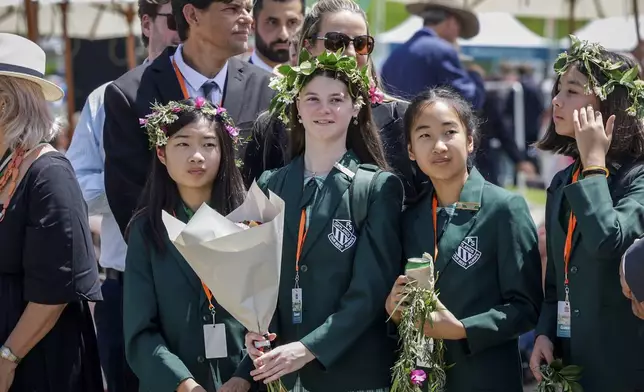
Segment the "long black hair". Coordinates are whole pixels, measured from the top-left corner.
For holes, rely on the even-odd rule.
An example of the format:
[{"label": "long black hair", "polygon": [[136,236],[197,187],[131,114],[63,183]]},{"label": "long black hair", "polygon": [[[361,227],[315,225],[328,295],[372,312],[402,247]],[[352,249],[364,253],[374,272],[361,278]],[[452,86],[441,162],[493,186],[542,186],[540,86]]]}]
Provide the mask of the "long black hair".
[{"label": "long black hair", "polygon": [[[236,165],[233,140],[222,124],[214,116],[205,114],[199,110],[177,112],[178,119],[166,127],[166,133],[169,139],[187,125],[203,121],[207,123],[216,133],[221,155],[218,173],[214,181],[209,206],[225,216],[243,203],[245,191],[241,174]],[[162,210],[172,214],[180,206],[181,200],[177,186],[170,176],[165,165],[161,163],[155,153],[147,182],[140,198],[137,211],[132,219],[145,219],[143,232],[153,243],[156,249],[162,253],[165,249],[165,241],[168,236],[162,221]],[[186,105],[195,106],[195,102],[191,99],[180,102]]]},{"label": "long black hair", "polygon": [[[605,100],[599,100],[599,109],[605,122],[611,115],[615,115],[614,129],[611,144],[606,157],[608,162],[627,162],[642,159],[644,152],[644,126],[641,119],[626,113],[627,108],[633,104],[626,87],[616,84],[614,89]],[[575,139],[571,137],[556,134],[554,123],[551,118],[550,125],[542,138],[536,143],[536,147],[542,150],[564,155],[575,159],[579,159],[579,153]],[[618,71],[623,72],[639,66],[628,57],[602,49],[599,55],[601,60],[613,63],[623,62]],[[573,64],[581,74],[594,76],[601,85],[609,80],[601,69],[591,62],[588,70],[582,61]],[[560,75],[553,84],[552,99],[559,93],[558,87]]]}]

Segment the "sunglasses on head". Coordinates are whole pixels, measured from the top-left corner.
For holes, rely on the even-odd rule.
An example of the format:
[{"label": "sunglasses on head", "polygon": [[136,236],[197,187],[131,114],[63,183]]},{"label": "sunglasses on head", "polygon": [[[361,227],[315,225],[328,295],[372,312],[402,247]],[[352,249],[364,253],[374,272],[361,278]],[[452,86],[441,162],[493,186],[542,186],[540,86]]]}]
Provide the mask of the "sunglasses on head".
[{"label": "sunglasses on head", "polygon": [[367,55],[371,54],[374,48],[375,42],[373,37],[368,35],[362,35],[352,38],[343,33],[335,32],[328,32],[323,37],[315,36],[314,38],[318,40],[324,40],[325,49],[334,52],[347,48],[349,44],[353,42],[354,48],[357,54],[363,55]]},{"label": "sunglasses on head", "polygon": [[166,20],[167,28],[172,31],[176,31],[177,29],[176,22],[174,18],[173,14],[165,13],[158,13],[157,16],[161,16],[166,18]]}]

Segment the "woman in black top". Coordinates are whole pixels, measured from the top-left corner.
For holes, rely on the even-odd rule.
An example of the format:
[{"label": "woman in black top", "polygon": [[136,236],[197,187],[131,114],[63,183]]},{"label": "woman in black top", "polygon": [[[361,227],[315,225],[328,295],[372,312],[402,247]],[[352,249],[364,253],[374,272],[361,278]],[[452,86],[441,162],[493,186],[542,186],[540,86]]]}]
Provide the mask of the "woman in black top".
[{"label": "woman in black top", "polygon": [[[359,67],[369,64],[373,86],[372,91],[379,87],[379,82],[369,55],[375,44],[373,37],[369,36],[366,14],[353,0],[322,0],[317,2],[307,14],[302,27],[298,51],[302,47],[307,48],[312,55],[317,56],[325,50],[336,52],[344,47],[344,55],[355,56]],[[385,157],[392,170],[403,182],[406,200],[416,197],[416,171],[408,156],[403,129],[403,119],[408,103],[382,95],[380,100],[372,100],[372,116],[380,135],[385,152]],[[260,115],[254,126],[251,139],[246,146],[243,171],[244,179],[248,187],[266,170],[282,167],[290,160],[287,151],[287,137],[285,125],[277,118],[266,112]]]},{"label": "woman in black top", "polygon": [[48,143],[40,143],[52,139],[59,128],[48,110],[47,102],[62,98],[62,92],[58,87],[35,76],[45,69],[45,54],[36,44],[24,38],[9,34],[0,34],[0,330],[0,392],[102,392],[103,388],[94,330],[88,302],[101,299],[97,266],[90,234],[87,211],[81,192],[70,163]]}]

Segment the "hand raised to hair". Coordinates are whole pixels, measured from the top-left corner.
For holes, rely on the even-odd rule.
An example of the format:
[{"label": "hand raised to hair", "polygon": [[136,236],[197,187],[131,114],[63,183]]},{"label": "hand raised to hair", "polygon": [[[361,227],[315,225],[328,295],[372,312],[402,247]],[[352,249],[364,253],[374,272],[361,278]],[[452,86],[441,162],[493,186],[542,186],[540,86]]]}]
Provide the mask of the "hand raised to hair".
[{"label": "hand raised to hair", "polygon": [[587,106],[573,112],[573,120],[576,143],[578,148],[583,167],[598,166],[605,167],[606,161],[606,156],[611,144],[615,119],[615,115],[611,115],[606,122],[605,127],[601,112],[593,110],[592,104]]}]

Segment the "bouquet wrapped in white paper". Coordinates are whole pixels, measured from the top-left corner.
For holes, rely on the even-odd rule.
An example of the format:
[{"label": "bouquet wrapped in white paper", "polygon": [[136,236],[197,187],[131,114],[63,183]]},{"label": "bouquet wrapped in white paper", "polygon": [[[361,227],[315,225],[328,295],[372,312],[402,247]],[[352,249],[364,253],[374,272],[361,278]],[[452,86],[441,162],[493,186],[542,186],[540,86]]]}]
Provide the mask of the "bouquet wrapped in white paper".
[{"label": "bouquet wrapped in white paper", "polygon": [[424,335],[424,326],[426,321],[431,322],[431,313],[437,310],[439,304],[434,287],[434,263],[431,255],[424,253],[421,258],[409,258],[405,267],[405,275],[410,279],[405,288],[405,296],[401,302],[404,307],[401,313],[401,320],[398,326],[401,348],[399,357],[392,369],[392,385],[391,392],[420,392],[424,383],[428,384],[427,390],[434,392],[443,391],[445,386],[445,366],[443,358],[444,349],[442,340],[436,341]]},{"label": "bouquet wrapped in white paper", "polygon": [[280,276],[284,219],[284,201],[270,191],[268,198],[254,182],[242,205],[225,217],[205,204],[201,206],[187,224],[185,224],[164,211],[162,218],[171,241],[199,277],[211,291],[217,302],[250,331],[262,334],[266,334],[277,303]]}]

